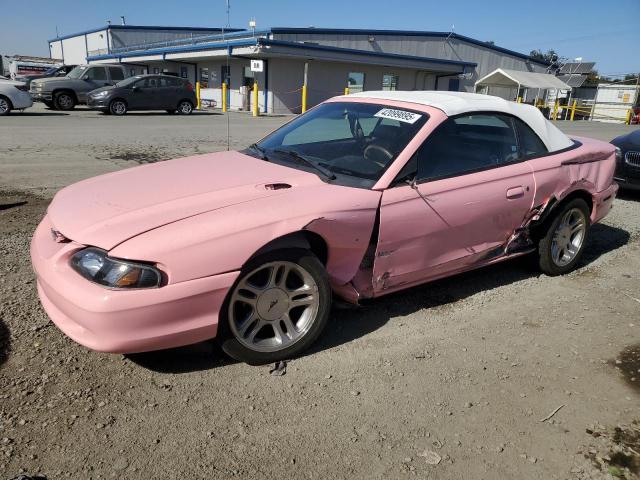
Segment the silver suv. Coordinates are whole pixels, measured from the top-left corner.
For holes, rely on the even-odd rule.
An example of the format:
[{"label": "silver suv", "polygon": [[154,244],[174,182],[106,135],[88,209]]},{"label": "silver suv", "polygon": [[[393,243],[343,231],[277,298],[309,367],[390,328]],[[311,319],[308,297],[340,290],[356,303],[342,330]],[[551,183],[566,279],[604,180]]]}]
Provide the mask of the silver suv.
[{"label": "silver suv", "polygon": [[101,87],[112,85],[126,78],[127,74],[124,66],[86,65],[81,65],[76,67],[64,77],[59,77],[36,79],[31,82],[30,93],[34,101],[41,101],[50,108],[61,110],[71,110],[78,104],[83,104],[87,102],[87,93]]}]

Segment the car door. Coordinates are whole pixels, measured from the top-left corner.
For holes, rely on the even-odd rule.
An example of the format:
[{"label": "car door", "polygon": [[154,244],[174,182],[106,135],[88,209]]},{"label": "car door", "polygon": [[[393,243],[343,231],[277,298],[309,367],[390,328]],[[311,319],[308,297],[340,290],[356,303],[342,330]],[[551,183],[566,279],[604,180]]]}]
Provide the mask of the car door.
[{"label": "car door", "polygon": [[156,77],[146,77],[139,80],[133,84],[130,94],[127,100],[128,101],[129,109],[134,110],[147,109],[152,102],[153,104],[154,94],[157,84]]},{"label": "car door", "polygon": [[176,79],[165,77],[159,77],[158,92],[154,108],[161,109],[177,108],[177,92]]},{"label": "car door", "polygon": [[124,70],[120,67],[108,67],[109,79],[109,83],[110,85],[114,85],[119,82],[125,79]]},{"label": "car door", "polygon": [[373,275],[374,294],[381,294],[386,290],[423,282],[467,269],[474,265],[502,255],[506,243],[514,232],[523,222],[532,205],[535,187],[532,170],[520,151],[512,117],[500,114],[484,113],[449,118],[433,131],[402,171],[399,177],[416,178],[410,185],[402,181],[384,191],[381,202],[379,236]]},{"label": "car door", "polygon": [[76,92],[81,102],[86,102],[86,96],[89,91],[109,85],[109,82],[105,66],[93,66],[88,68],[83,77],[83,81],[81,86],[80,91]]}]

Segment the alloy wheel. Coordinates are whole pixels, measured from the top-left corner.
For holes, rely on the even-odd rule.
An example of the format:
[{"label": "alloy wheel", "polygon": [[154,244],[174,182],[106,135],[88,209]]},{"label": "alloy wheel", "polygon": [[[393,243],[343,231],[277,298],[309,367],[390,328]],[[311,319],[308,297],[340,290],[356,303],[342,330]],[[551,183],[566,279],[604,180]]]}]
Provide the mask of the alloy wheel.
[{"label": "alloy wheel", "polygon": [[10,109],[10,107],[8,101],[4,98],[0,98],[0,115],[4,115],[8,113]]},{"label": "alloy wheel", "polygon": [[187,102],[182,102],[179,106],[178,110],[179,110],[181,114],[187,114],[187,115],[191,113],[193,109],[191,103]]},{"label": "alloy wheel", "polygon": [[277,261],[264,264],[243,277],[233,291],[229,304],[229,322],[232,333],[241,344],[256,352],[275,352],[289,347],[305,336],[311,327],[318,313],[320,302],[318,286],[310,273],[300,265],[287,261]]},{"label": "alloy wheel", "polygon": [[551,257],[554,263],[560,267],[564,267],[573,261],[580,251],[585,237],[587,222],[583,212],[577,208],[572,208],[565,213],[554,232],[551,247]]},{"label": "alloy wheel", "polygon": [[71,96],[67,94],[60,94],[58,97],[58,102],[57,102],[59,107],[64,110],[72,108],[73,104],[73,100]]}]

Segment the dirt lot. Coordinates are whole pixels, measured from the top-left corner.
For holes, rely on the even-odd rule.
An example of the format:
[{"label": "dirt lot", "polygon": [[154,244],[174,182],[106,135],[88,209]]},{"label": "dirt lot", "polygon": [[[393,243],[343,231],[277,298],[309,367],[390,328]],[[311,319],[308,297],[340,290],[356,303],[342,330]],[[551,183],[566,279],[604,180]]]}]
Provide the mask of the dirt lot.
[{"label": "dirt lot", "polygon": [[[334,310],[328,330],[312,352],[289,363],[285,376],[271,376],[268,369],[230,362],[211,342],[170,351],[130,356],[95,354],[71,342],[50,323],[38,303],[28,255],[29,239],[55,190],[78,179],[128,166],[226,148],[226,117],[205,113],[186,118],[147,114],[115,118],[84,111],[60,114],[37,108],[2,120],[0,132],[0,244],[0,480],[26,472],[56,478],[280,478],[595,479],[639,475],[640,464],[640,398],[640,195],[624,194],[604,223],[593,227],[582,267],[565,278],[540,277],[524,260],[499,265],[389,296],[354,310]],[[232,148],[250,143],[288,118],[284,117],[253,119],[243,114],[230,115]],[[564,129],[609,140],[628,128],[575,122]],[[562,406],[549,420],[541,420]]]}]

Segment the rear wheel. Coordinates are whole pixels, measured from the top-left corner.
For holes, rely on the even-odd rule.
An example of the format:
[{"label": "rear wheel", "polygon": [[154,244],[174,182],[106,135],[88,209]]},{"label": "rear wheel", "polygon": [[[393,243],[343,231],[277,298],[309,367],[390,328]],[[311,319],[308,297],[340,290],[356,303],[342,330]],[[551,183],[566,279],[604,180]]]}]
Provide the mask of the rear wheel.
[{"label": "rear wheel", "polygon": [[179,103],[178,108],[177,110],[179,114],[183,115],[187,115],[191,114],[193,110],[193,106],[191,102],[186,100],[184,100]]},{"label": "rear wheel", "polygon": [[4,116],[9,114],[10,113],[12,109],[12,105],[9,99],[3,96],[0,96],[0,116]]},{"label": "rear wheel", "polygon": [[219,340],[224,351],[233,358],[251,364],[262,364],[291,358],[309,347],[317,338],[327,323],[331,304],[331,291],[326,272],[322,264],[311,252],[300,249],[287,249],[267,253],[252,260],[245,266],[224,304],[220,313]]},{"label": "rear wheel", "polygon": [[583,253],[590,224],[590,210],[584,199],[576,198],[561,206],[553,219],[549,224],[544,236],[539,240],[538,251],[539,267],[546,274],[552,276],[561,275],[569,272],[575,268]]},{"label": "rear wheel", "polygon": [[127,110],[127,106],[125,102],[123,100],[119,99],[114,99],[116,100],[111,101],[109,105],[109,111],[111,114],[120,116],[126,114]]},{"label": "rear wheel", "polygon": [[54,104],[56,109],[66,111],[74,109],[76,102],[74,97],[71,93],[65,92],[60,92],[54,95]]}]

